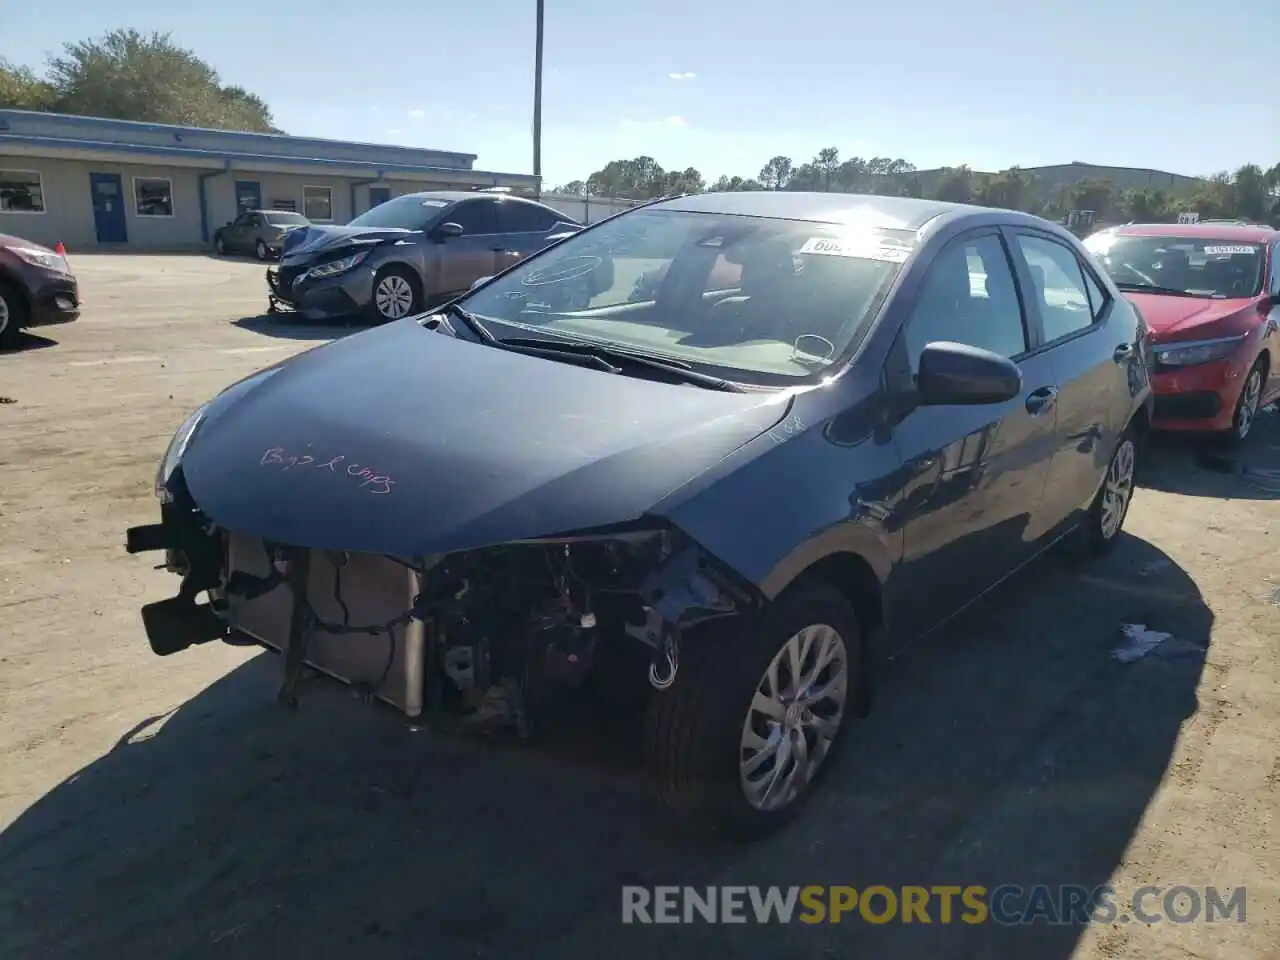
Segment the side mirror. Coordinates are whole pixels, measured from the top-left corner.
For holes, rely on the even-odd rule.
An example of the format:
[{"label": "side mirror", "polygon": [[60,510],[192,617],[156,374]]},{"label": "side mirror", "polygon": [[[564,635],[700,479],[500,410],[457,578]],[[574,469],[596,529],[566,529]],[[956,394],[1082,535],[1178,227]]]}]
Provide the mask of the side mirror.
[{"label": "side mirror", "polygon": [[450,221],[438,225],[432,232],[432,236],[439,241],[463,236],[465,231],[461,225],[455,222]]},{"label": "side mirror", "polygon": [[473,290],[492,279],[492,274],[488,276],[483,276],[476,279],[471,285],[469,289]]},{"label": "side mirror", "polygon": [[992,404],[1006,402],[1022,392],[1022,377],[1017,365],[1008,359],[985,349],[958,343],[941,341],[928,344],[921,353],[917,378],[917,392],[921,406]]}]

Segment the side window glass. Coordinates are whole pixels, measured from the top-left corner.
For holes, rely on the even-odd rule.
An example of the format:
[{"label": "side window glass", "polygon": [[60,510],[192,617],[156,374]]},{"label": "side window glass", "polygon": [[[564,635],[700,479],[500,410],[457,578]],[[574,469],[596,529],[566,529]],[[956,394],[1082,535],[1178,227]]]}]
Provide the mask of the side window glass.
[{"label": "side window glass", "polygon": [[1017,248],[1025,260],[1031,275],[1033,289],[1030,294],[1038,305],[1043,319],[1045,342],[1051,342],[1092,325],[1095,319],[1094,310],[1081,267],[1074,253],[1066,247],[1054,241],[1035,236],[1019,234],[1016,239]]},{"label": "side window glass", "polygon": [[1092,318],[1096,322],[1101,316],[1108,303],[1109,297],[1096,281],[1090,272],[1082,266],[1080,267],[1091,309]]},{"label": "side window glass", "polygon": [[1011,359],[1027,350],[1023,320],[1010,266],[999,236],[989,235],[969,240],[961,239],[950,244],[930,266],[914,309],[904,329],[907,360],[912,373],[917,370],[920,354],[929,342],[952,341],[987,349]]},{"label": "side window glass", "polygon": [[1269,292],[1276,296],[1280,296],[1280,243],[1278,243],[1272,248],[1271,277],[1271,283]]},{"label": "side window glass", "polygon": [[464,235],[488,234],[497,233],[496,219],[493,200],[468,200],[459,204],[445,216],[447,220],[459,223],[464,228]]},{"label": "side window glass", "polygon": [[497,206],[498,212],[498,232],[505,233],[530,233],[537,232],[543,229],[538,208],[526,204],[515,202],[499,202]]}]

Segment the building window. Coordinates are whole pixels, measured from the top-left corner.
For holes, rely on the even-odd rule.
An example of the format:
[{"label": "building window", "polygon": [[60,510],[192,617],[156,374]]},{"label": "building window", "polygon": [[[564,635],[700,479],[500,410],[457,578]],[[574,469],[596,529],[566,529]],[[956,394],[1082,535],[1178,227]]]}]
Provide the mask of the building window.
[{"label": "building window", "polygon": [[303,213],[309,220],[321,222],[333,220],[332,196],[332,188],[327,186],[303,186]]},{"label": "building window", "polygon": [[168,178],[150,177],[135,177],[133,181],[137,216],[143,217],[173,217],[172,181]]},{"label": "building window", "polygon": [[0,212],[9,213],[18,213],[41,214],[45,212],[41,175],[37,172],[33,171],[0,169]]}]

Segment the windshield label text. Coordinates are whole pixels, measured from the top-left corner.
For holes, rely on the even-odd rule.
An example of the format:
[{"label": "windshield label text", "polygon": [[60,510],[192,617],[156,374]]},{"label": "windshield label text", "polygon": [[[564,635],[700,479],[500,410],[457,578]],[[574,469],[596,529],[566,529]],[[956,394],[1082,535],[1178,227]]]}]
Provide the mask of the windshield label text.
[{"label": "windshield label text", "polygon": [[909,249],[880,238],[871,238],[855,241],[826,237],[815,237],[807,240],[799,250],[799,254],[834,256],[904,264],[910,254]]},{"label": "windshield label text", "polygon": [[1244,254],[1252,254],[1256,252],[1256,248],[1248,245],[1206,245],[1203,253],[1207,256],[1228,256]]}]

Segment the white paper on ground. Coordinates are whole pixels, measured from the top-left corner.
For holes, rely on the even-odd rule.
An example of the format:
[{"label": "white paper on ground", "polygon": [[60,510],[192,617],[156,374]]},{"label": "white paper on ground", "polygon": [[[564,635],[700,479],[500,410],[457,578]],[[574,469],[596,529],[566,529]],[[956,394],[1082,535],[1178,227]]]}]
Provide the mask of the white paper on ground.
[{"label": "white paper on ground", "polygon": [[1121,627],[1126,641],[1113,650],[1113,658],[1124,663],[1131,663],[1143,657],[1161,643],[1171,638],[1172,634],[1151,630],[1141,624],[1126,624]]}]

